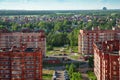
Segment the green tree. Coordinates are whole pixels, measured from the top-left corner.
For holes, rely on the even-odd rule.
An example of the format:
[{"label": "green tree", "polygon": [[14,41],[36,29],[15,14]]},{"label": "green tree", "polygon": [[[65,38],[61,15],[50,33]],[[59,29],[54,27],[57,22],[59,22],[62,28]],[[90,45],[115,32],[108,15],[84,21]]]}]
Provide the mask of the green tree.
[{"label": "green tree", "polygon": [[13,24],[11,28],[12,31],[17,31],[18,27],[18,25],[17,24]]},{"label": "green tree", "polygon": [[88,59],[89,60],[88,64],[89,62],[89,67],[92,68],[94,67],[94,57],[93,56]]},{"label": "green tree", "polygon": [[0,25],[0,29],[6,28],[2,25]]},{"label": "green tree", "polygon": [[81,73],[77,72],[74,72],[72,75],[72,80],[82,80],[82,78]]},{"label": "green tree", "polygon": [[97,78],[94,73],[95,72],[89,71],[87,73],[89,79],[92,80],[97,80]]},{"label": "green tree", "polygon": [[62,31],[63,29],[63,23],[61,22],[56,22],[54,27],[54,31]]},{"label": "green tree", "polygon": [[70,78],[72,77],[72,73],[75,72],[75,67],[73,63],[72,62],[69,68],[69,72],[68,70]]},{"label": "green tree", "polygon": [[47,39],[48,45],[52,45],[57,47],[61,46],[65,46],[64,45],[69,43],[69,41],[67,37],[67,33],[56,32],[52,32],[48,34]]},{"label": "green tree", "polygon": [[46,32],[47,31],[47,27],[50,27],[46,25],[46,22],[39,22],[38,24],[38,28],[45,31]]},{"label": "green tree", "polygon": [[90,22],[89,22],[85,25],[87,25],[87,30],[90,30],[93,26],[93,24],[91,20]]},{"label": "green tree", "polygon": [[73,43],[74,45],[73,40],[74,40],[73,36],[73,32],[71,32],[68,36],[70,43],[71,48],[73,48]]},{"label": "green tree", "polygon": [[47,50],[53,50],[53,46],[52,45],[48,45],[47,48]]},{"label": "green tree", "polygon": [[72,22],[67,20],[64,20],[63,23],[63,25],[72,25]]},{"label": "green tree", "polygon": [[69,69],[69,65],[67,63],[66,68],[67,72]]},{"label": "green tree", "polygon": [[68,36],[70,43],[71,48],[73,48],[73,46],[78,46],[78,36],[79,30],[75,29],[69,34],[68,35]]}]

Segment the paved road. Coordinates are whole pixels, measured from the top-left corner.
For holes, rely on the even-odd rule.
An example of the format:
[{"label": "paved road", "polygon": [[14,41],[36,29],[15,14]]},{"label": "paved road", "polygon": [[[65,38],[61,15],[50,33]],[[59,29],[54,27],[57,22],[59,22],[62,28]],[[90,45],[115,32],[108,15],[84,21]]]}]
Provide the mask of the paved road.
[{"label": "paved road", "polygon": [[56,71],[58,72],[57,79],[58,80],[64,80],[64,71]]},{"label": "paved road", "polygon": [[83,80],[90,80],[88,78],[87,71],[89,70],[88,67],[88,62],[84,62],[86,63],[82,65],[81,64],[79,70],[81,73]]},{"label": "paved road", "polygon": [[82,79],[85,80],[89,80],[87,74],[86,73],[82,73]]},{"label": "paved road", "polygon": [[[84,64],[80,64],[79,67],[80,67],[79,70],[81,72],[83,79],[84,80],[89,80],[86,72],[89,70],[88,67],[88,62],[83,60],[83,59],[76,60],[72,59],[67,56],[51,56],[54,57],[58,57],[58,58],[62,57],[66,58],[65,57],[70,59],[72,60],[68,62],[72,63],[73,61],[73,63],[80,62],[78,63],[82,63]],[[64,73],[63,69],[65,68],[62,67],[55,67],[57,68],[53,68],[58,71],[58,73],[57,80],[64,80]]]}]

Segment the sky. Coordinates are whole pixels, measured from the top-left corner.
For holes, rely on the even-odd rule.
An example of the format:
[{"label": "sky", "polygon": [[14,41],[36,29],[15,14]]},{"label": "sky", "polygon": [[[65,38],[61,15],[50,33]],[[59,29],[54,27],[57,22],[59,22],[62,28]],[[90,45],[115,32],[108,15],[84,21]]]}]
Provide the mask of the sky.
[{"label": "sky", "polygon": [[0,9],[5,10],[93,10],[102,9],[103,7],[107,7],[109,9],[120,9],[120,0],[0,0]]}]

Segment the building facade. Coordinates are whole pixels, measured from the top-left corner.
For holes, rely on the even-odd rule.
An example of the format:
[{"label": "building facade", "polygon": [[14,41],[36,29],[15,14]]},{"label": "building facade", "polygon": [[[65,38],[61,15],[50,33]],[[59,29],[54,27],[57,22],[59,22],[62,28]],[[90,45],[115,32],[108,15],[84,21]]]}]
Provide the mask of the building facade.
[{"label": "building facade", "polygon": [[120,30],[101,30],[98,28],[91,30],[80,30],[78,38],[78,49],[79,53],[84,54],[90,55],[93,54],[93,43],[95,42],[109,40],[114,40],[115,39],[120,40]]},{"label": "building facade", "polygon": [[94,53],[94,72],[97,78],[97,80],[120,80],[120,64],[119,66],[120,60],[120,41],[118,40],[108,40],[110,41],[98,42],[94,44],[93,43]]},{"label": "building facade", "polygon": [[42,80],[42,50],[38,48],[26,48],[26,46],[23,46],[19,48],[15,47],[10,48],[12,49],[5,48],[7,49],[3,48],[5,49],[0,49],[0,80]]},{"label": "building facade", "polygon": [[46,40],[44,31],[41,30],[36,32],[27,30],[28,29],[23,30],[20,32],[9,32],[8,30],[4,29],[2,30],[0,30],[0,48],[11,48],[13,46],[20,47],[21,44],[26,44],[26,47],[29,48],[41,48],[42,50],[43,56],[45,56],[46,50]]},{"label": "building facade", "polygon": [[45,50],[46,44],[45,35],[44,31],[37,31],[35,32],[27,30],[26,29],[21,31],[22,32],[11,32],[5,29],[1,30],[0,31],[0,80],[42,80],[42,57],[45,56]]}]

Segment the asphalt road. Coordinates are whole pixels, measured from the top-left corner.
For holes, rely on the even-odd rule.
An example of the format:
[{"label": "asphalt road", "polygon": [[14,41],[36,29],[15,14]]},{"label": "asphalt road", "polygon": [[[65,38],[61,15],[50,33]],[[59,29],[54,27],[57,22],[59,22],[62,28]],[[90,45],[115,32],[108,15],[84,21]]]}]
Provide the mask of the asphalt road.
[{"label": "asphalt road", "polygon": [[[80,67],[79,70],[81,72],[83,80],[89,80],[86,72],[89,70],[88,67],[88,62],[83,60],[83,59],[76,60],[72,59],[71,59],[72,60],[68,62],[72,63],[81,62],[79,63],[83,62],[85,64],[80,64],[79,67]],[[64,80],[64,71],[63,71],[65,66],[60,66],[62,67],[54,67],[55,71],[56,69],[58,73],[57,80]],[[59,57],[57,58],[62,57],[66,57],[70,59],[69,57],[67,56],[51,56],[54,57]]]}]

